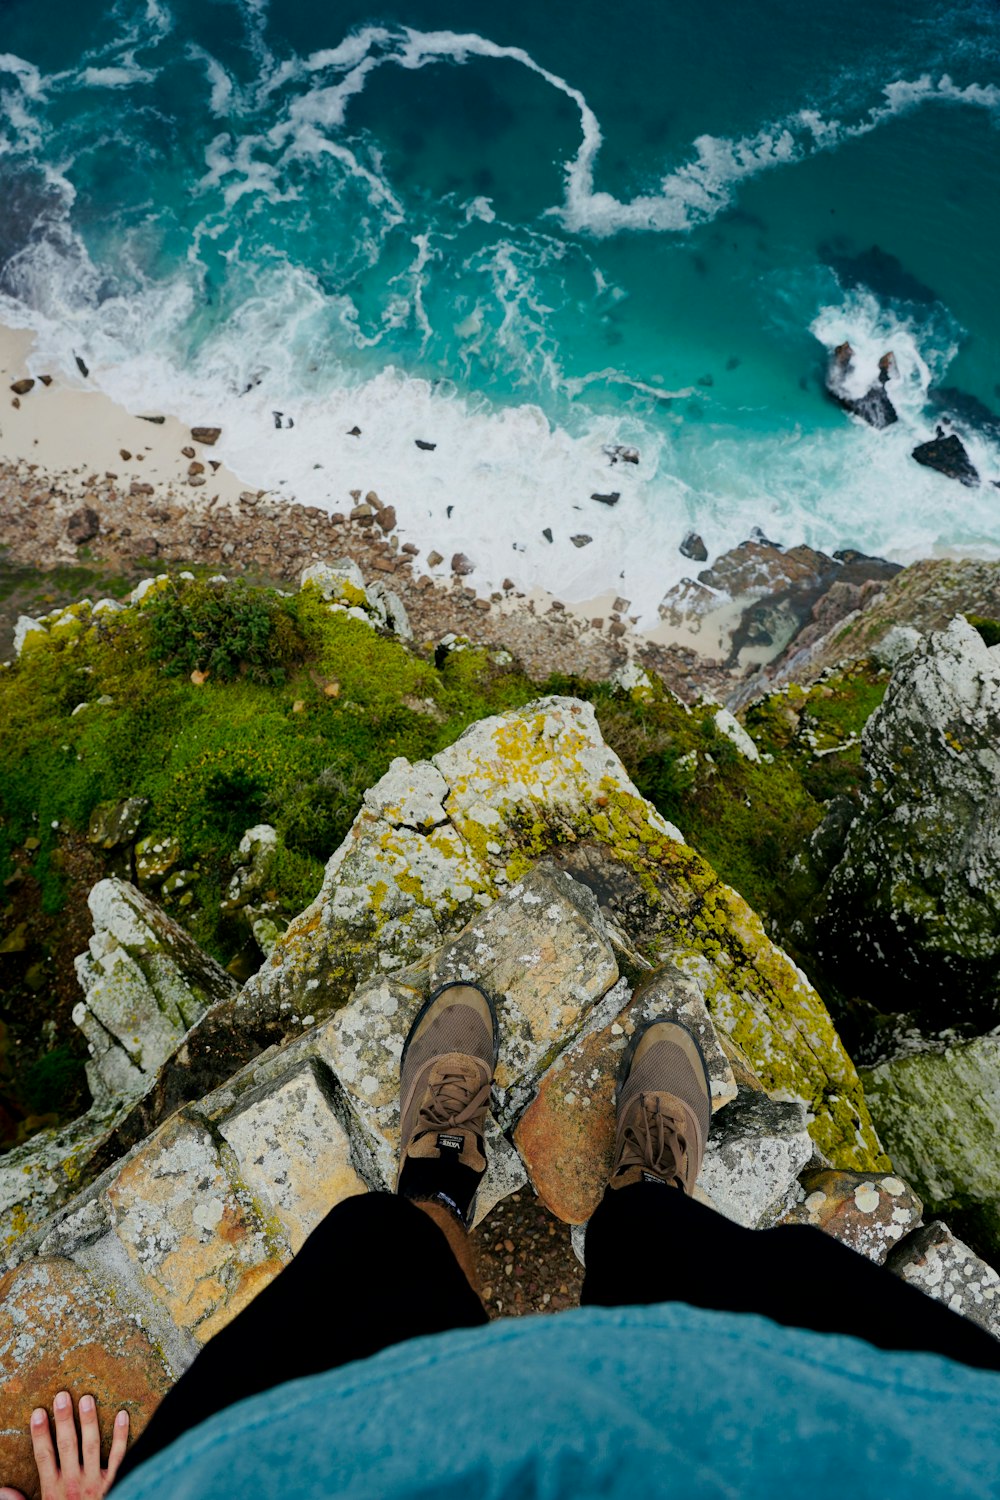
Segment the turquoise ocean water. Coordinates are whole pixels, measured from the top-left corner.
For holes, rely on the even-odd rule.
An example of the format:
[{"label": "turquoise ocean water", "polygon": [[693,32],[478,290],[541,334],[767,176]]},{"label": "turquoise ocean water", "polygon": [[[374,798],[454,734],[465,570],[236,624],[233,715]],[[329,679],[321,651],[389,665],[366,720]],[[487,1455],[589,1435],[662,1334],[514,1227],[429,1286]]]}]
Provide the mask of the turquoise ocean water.
[{"label": "turquoise ocean water", "polygon": [[[75,378],[78,353],[99,385],[134,410],[165,410],[225,428],[220,452],[247,481],[335,510],[372,486],[395,506],[408,538],[472,557],[480,586],[511,576],[578,599],[612,585],[650,618],[664,590],[692,567],[676,549],[690,527],[716,552],[760,526],[779,542],[858,547],[906,560],[946,546],[1000,557],[1000,364],[1000,10],[994,0],[886,0],[879,6],[794,0],[619,0],[619,4],[404,0],[390,11],[312,0],[0,0],[0,321],[37,330],[35,365]],[[827,353],[848,337],[863,385],[890,348],[898,366],[889,388],[901,421],[878,433],[843,414],[823,393]],[[968,489],[915,465],[909,454],[946,412],[953,418],[986,482]],[[639,464],[610,463],[615,443],[637,447]],[[613,508],[589,497],[618,491]]]}]

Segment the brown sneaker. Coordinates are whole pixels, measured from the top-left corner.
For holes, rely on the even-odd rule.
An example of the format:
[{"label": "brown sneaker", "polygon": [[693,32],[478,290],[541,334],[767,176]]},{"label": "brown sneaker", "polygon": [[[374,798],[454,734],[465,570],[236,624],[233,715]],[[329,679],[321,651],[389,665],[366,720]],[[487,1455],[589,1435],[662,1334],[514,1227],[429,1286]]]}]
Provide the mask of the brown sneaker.
[{"label": "brown sneaker", "polygon": [[440,1199],[466,1223],[471,1217],[476,1189],[486,1167],[484,1129],[498,1047],[498,1030],[495,1010],[489,997],[475,985],[457,983],[446,985],[429,998],[417,1016],[404,1045],[400,1068],[401,1143],[397,1193],[416,1199]]},{"label": "brown sneaker", "polygon": [[703,1159],[711,1118],[711,1089],[704,1058],[697,1040],[685,1025],[663,1018],[655,1018],[636,1031],[622,1061],[616,1092],[617,1126],[615,1154],[609,1186],[616,1189],[640,1181],[667,1183],[691,1194]]}]

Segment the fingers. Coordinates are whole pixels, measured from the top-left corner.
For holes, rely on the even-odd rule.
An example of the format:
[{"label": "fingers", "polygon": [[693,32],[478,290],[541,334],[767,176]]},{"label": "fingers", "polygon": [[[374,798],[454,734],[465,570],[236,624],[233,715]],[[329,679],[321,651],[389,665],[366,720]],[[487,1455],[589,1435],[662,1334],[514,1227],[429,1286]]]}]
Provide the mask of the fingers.
[{"label": "fingers", "polygon": [[32,1413],[30,1425],[31,1440],[42,1493],[44,1495],[54,1488],[58,1478],[58,1470],[50,1432],[48,1414],[44,1408],[37,1408]]},{"label": "fingers", "polygon": [[25,1500],[23,1493],[7,1486],[2,1486],[0,1489],[0,1500]]},{"label": "fingers", "polygon": [[95,1400],[92,1395],[84,1395],[79,1401],[79,1413],[83,1467],[86,1476],[99,1475],[101,1455],[101,1438]]},{"label": "fingers", "polygon": [[80,1475],[79,1443],[72,1399],[68,1391],[61,1391],[55,1396],[54,1405],[56,1436],[60,1470],[64,1480],[75,1481]]},{"label": "fingers", "polygon": [[127,1447],[129,1431],[129,1417],[126,1411],[122,1410],[117,1413],[107,1468],[105,1490],[111,1486],[125,1453]]}]

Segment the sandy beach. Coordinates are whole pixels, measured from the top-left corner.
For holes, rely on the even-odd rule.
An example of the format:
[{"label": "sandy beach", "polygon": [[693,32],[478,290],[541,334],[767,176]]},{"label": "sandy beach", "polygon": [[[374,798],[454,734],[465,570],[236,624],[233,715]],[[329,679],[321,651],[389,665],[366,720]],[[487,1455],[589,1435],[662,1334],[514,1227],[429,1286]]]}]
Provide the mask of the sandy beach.
[{"label": "sandy beach", "polygon": [[[761,537],[718,558],[706,576],[700,562],[667,596],[655,626],[643,630],[632,602],[613,587],[583,601],[565,601],[539,588],[525,588],[516,571],[488,593],[473,586],[465,559],[433,536],[413,536],[405,517],[371,490],[352,489],[341,512],[299,503],[253,485],[253,474],[238,474],[215,456],[211,437],[163,412],[130,412],[99,389],[92,373],[52,374],[41,366],[29,332],[0,327],[0,542],[6,563],[34,569],[91,560],[130,576],[199,562],[280,585],[296,584],[305,566],[349,554],[370,574],[390,575],[422,642],[454,631],[511,648],[540,677],[552,671],[601,679],[641,666],[655,672],[686,700],[707,693],[724,700],[747,676],[776,659],[828,591],[839,564],[807,548],[782,550]],[[830,615],[828,624],[855,608],[864,573]],[[1,650],[13,623],[3,619]],[[200,419],[211,429],[214,414],[207,410]],[[817,583],[817,561],[828,570]]]},{"label": "sandy beach", "polygon": [[[133,414],[91,384],[89,373],[71,380],[40,368],[29,331],[0,328],[0,462],[8,478],[0,503],[7,555],[20,562],[51,563],[76,559],[79,545],[65,532],[67,518],[81,507],[102,505],[127,514],[127,527],[105,527],[87,543],[91,554],[121,560],[123,539],[154,543],[145,554],[170,560],[176,551],[171,534],[181,529],[204,538],[208,557],[216,531],[232,532],[223,565],[288,576],[287,558],[234,545],[264,515],[292,536],[304,520],[313,534],[320,512],[248,486],[247,476],[237,476],[178,419],[160,412]],[[430,622],[471,605],[476,612],[476,634],[483,635],[489,613],[498,632],[523,646],[524,622],[535,642],[528,653],[538,666],[546,665],[542,633],[551,638],[550,669],[610,672],[650,648],[670,656],[679,650],[685,678],[700,658],[709,670],[724,656],[732,630],[746,602],[721,596],[717,608],[639,632],[628,601],[611,588],[585,601],[565,602],[538,588],[521,590],[516,577],[488,598],[480,598],[457,577],[433,578],[449,561],[425,567],[435,548],[407,545],[405,527],[394,524],[388,537],[379,525],[350,527],[350,511],[331,516],[331,545],[300,549],[306,562],[349,550],[363,562],[375,546],[381,571],[424,568],[414,575],[416,614]],[[30,490],[37,534],[34,550],[12,532],[16,489]],[[27,379],[35,383],[19,396],[12,388]],[[568,657],[563,649],[568,636],[575,645]]]}]

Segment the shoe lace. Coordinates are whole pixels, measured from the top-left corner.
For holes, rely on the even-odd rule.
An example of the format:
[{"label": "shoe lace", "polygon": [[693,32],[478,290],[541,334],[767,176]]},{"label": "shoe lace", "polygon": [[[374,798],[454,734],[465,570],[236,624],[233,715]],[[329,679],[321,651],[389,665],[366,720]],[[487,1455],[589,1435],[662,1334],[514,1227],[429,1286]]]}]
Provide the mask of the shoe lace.
[{"label": "shoe lace", "polygon": [[418,1114],[416,1127],[417,1133],[437,1129],[480,1123],[477,1117],[486,1106],[490,1095],[491,1083],[489,1079],[477,1088],[478,1077],[469,1070],[447,1068],[431,1078]]},{"label": "shoe lace", "polygon": [[664,1108],[660,1095],[643,1093],[639,1099],[640,1108],[626,1124],[617,1172],[637,1165],[655,1173],[669,1183],[684,1189],[684,1166],[688,1151],[687,1126],[682,1114]]}]

